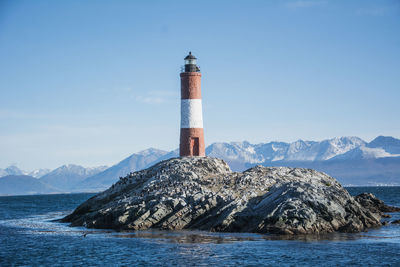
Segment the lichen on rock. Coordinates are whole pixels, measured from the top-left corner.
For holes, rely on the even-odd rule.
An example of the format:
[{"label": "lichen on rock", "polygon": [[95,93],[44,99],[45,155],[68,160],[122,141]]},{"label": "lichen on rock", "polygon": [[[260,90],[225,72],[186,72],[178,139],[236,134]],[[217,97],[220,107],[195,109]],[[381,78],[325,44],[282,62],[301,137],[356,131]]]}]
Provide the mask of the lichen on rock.
[{"label": "lichen on rock", "polygon": [[335,232],[360,232],[372,227],[382,226],[380,221],[385,205],[369,194],[353,198],[335,179],[323,173],[309,169],[281,167],[267,167],[257,166],[242,173],[232,172],[227,164],[221,159],[206,157],[186,157],[166,160],[142,171],[133,172],[122,178],[107,190],[96,195],[79,206],[74,212],[63,219],[64,222],[70,222],[72,226],[84,226],[90,228],[107,228],[121,230],[144,230],[153,228],[168,230],[195,229],[211,231],[272,233],[281,234],[312,234]]}]

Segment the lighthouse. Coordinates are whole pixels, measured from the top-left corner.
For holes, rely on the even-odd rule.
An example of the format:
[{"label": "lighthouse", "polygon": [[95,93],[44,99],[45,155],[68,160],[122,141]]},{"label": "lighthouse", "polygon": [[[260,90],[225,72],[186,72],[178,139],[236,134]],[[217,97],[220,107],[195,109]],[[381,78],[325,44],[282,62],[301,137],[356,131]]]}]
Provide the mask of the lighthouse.
[{"label": "lighthouse", "polygon": [[180,157],[195,156],[205,156],[205,149],[204,136],[202,112],[201,87],[201,74],[196,62],[196,57],[189,52],[189,55],[184,58],[185,64],[184,71],[180,73],[181,83],[181,121],[180,144]]}]

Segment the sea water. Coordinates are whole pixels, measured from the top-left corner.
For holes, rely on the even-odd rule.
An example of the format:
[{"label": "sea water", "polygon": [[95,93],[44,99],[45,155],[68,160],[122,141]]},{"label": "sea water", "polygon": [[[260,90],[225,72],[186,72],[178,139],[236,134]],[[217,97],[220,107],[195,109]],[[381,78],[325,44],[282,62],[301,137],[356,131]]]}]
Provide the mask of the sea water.
[{"label": "sea water", "polygon": [[[213,266],[400,266],[400,225],[390,225],[357,234],[331,234],[319,236],[297,236],[292,238],[248,233],[214,233],[198,231],[153,231],[119,232],[108,230],[96,230],[79,227],[70,227],[66,224],[52,221],[68,214],[81,203],[89,198],[94,194],[60,194],[52,195],[17,196],[0,197],[0,266],[97,266]],[[400,206],[400,187],[354,187],[348,189],[352,196],[363,192],[371,192],[390,205]],[[400,213],[393,213],[389,221],[400,219]]]}]

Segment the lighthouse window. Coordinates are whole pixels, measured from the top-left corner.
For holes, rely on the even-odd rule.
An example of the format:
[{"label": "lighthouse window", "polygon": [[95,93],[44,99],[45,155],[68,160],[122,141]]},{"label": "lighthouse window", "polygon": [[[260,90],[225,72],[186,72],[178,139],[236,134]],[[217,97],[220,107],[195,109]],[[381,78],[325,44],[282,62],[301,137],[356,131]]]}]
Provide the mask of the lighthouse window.
[{"label": "lighthouse window", "polygon": [[196,64],[196,60],[194,59],[187,59],[186,61],[185,59],[185,64]]}]

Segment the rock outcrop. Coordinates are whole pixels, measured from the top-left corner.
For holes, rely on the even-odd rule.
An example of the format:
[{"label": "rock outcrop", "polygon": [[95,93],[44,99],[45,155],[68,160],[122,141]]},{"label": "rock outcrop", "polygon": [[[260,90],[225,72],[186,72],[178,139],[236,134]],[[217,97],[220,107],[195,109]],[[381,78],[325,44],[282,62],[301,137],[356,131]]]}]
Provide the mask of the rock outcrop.
[{"label": "rock outcrop", "polygon": [[110,228],[120,230],[143,230],[152,228],[169,230],[190,229],[229,232],[247,232],[289,234],[328,233],[337,231],[344,232],[360,232],[372,227],[382,226],[380,221],[384,205],[372,195],[359,196],[354,198],[333,178],[323,173],[308,169],[281,167],[267,167],[257,166],[242,173],[232,172],[224,161],[216,158],[202,157],[168,159],[144,170],[132,173],[121,179],[109,189],[93,197],[79,206],[74,212],[63,219],[64,222],[70,222],[72,226],[84,226],[90,228]]},{"label": "rock outcrop", "polygon": [[379,213],[382,217],[384,214],[384,212],[400,212],[400,208],[386,205],[382,200],[380,200],[370,193],[363,193],[355,197],[355,200],[361,205],[365,208],[375,213]]}]

